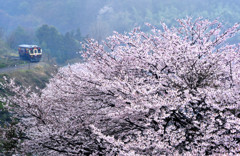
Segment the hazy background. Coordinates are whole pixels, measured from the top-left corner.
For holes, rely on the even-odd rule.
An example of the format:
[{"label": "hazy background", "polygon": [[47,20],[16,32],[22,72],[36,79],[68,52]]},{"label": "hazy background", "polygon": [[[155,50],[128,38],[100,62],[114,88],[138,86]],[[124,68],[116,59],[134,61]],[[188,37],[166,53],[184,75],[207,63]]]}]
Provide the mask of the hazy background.
[{"label": "hazy background", "polygon": [[[60,53],[65,53],[62,51],[72,47],[72,54],[79,49],[78,43],[66,42],[70,40],[80,41],[86,37],[92,37],[99,41],[103,39],[114,31],[117,31],[121,33],[130,31],[134,26],[141,26],[145,31],[144,23],[147,22],[157,26],[159,25],[161,21],[166,23],[170,26],[175,24],[175,19],[182,18],[189,16],[195,18],[200,16],[201,17],[211,19],[218,19],[222,21],[228,26],[232,25],[240,20],[240,1],[236,0],[0,0],[0,37],[5,40],[12,49],[16,48],[18,44],[25,43],[34,43],[39,44],[52,56],[57,58],[58,62],[64,62],[69,53],[60,56]],[[59,44],[65,44],[63,47],[59,47]]]}]

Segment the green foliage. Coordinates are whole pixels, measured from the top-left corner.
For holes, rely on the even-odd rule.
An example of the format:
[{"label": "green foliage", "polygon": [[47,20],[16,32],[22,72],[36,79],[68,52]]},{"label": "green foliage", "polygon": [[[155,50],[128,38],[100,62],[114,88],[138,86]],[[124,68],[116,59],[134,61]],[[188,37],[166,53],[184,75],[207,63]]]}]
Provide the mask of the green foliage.
[{"label": "green foliage", "polygon": [[55,57],[58,63],[63,63],[70,59],[72,59],[79,56],[76,55],[76,54],[79,50],[80,45],[79,40],[82,40],[81,33],[79,29],[76,32],[76,34],[73,30],[70,34],[70,32],[68,32],[64,35],[60,34],[55,27],[46,25],[42,25],[36,32],[36,36],[42,48],[45,49],[48,54],[49,54],[53,57]]},{"label": "green foliage", "polygon": [[[68,33],[66,33],[63,37],[63,55],[64,53],[63,57],[67,60],[71,59],[75,57],[77,57],[77,53],[79,50],[79,46],[80,48],[79,42],[75,39],[74,34]],[[81,40],[81,37],[80,36],[76,36],[79,37]],[[77,35],[79,35],[78,33]]]},{"label": "green foliage", "polygon": [[[60,50],[62,49],[63,44],[63,40],[61,35],[57,30],[55,27],[53,27],[46,25],[42,25],[36,32],[36,36],[39,42],[42,49],[47,49],[50,51],[46,51],[53,57],[61,58]],[[59,62],[59,59],[58,60]]]},{"label": "green foliage", "polygon": [[13,49],[17,49],[18,45],[21,44],[32,44],[34,40],[34,37],[31,32],[32,31],[26,30],[23,28],[19,26],[20,27],[18,27],[8,36],[7,41],[8,45]]},{"label": "green foliage", "polygon": [[74,31],[71,32],[71,35],[78,41],[82,41],[84,39],[81,33],[80,28],[78,28],[74,34]]},{"label": "green foliage", "polygon": [[16,52],[10,48],[6,42],[2,39],[0,39],[0,58],[3,58],[3,56],[10,55],[10,56],[15,55],[16,55]]},{"label": "green foliage", "polygon": [[12,58],[16,58],[18,55],[16,50],[10,48],[8,44],[2,39],[0,39],[0,68],[2,68],[14,66],[19,64],[23,64],[25,62],[21,60],[14,59]]}]

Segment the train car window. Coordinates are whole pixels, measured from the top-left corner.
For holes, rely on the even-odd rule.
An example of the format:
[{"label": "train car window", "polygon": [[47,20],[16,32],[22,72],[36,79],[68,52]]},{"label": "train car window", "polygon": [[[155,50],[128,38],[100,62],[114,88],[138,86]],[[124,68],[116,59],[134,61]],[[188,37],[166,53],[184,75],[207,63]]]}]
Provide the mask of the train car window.
[{"label": "train car window", "polygon": [[33,50],[32,49],[29,50],[31,55],[32,53],[33,55]]},{"label": "train car window", "polygon": [[35,47],[33,50],[34,55],[35,54],[39,53],[38,52],[38,51]]},{"label": "train car window", "polygon": [[42,51],[43,50],[39,48],[38,51],[38,53],[41,53]]}]

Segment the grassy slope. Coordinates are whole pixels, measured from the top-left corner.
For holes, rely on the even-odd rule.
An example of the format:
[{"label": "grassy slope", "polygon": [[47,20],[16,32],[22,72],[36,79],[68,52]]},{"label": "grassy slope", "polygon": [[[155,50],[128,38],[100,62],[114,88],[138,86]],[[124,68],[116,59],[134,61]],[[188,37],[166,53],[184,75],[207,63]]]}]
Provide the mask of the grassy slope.
[{"label": "grassy slope", "polygon": [[[53,73],[56,71],[56,67],[49,65],[51,64],[44,64],[38,65],[38,66],[32,69],[28,70],[20,70],[16,72],[13,72],[5,74],[0,74],[0,81],[3,81],[3,76],[5,76],[9,78],[14,78],[19,85],[30,86],[37,86],[40,88],[46,87],[45,86],[45,84],[51,76],[51,73]],[[25,64],[28,62],[16,59],[17,56],[18,58],[18,54],[17,50],[12,49],[8,47],[8,46],[4,41],[0,39],[0,68],[2,68],[14,66],[20,64]],[[0,93],[1,95],[1,90]]]},{"label": "grassy slope", "polygon": [[3,81],[3,76],[5,76],[9,79],[15,79],[15,81],[18,85],[27,86],[32,86],[33,88],[37,87],[40,88],[44,88],[49,79],[51,78],[54,73],[56,73],[57,69],[55,66],[45,63],[44,64],[40,64],[33,68],[34,69],[20,70],[16,71],[5,74],[0,74],[0,81]]}]

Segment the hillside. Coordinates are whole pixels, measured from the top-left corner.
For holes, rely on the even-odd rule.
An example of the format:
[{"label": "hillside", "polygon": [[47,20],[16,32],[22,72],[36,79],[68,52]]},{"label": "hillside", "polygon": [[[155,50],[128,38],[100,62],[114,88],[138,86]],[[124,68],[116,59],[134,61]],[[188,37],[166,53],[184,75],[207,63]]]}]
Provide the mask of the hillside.
[{"label": "hillside", "polygon": [[99,1],[93,0],[68,0],[67,2],[64,0],[43,0],[39,1],[31,0],[14,0],[8,1],[4,0],[0,0],[1,5],[0,8],[0,26],[1,27],[10,32],[18,26],[26,27],[30,30],[35,29],[44,24],[53,25],[59,30],[64,33],[79,28],[83,31],[84,35],[90,34],[95,37],[102,33],[99,31],[110,33],[114,30],[121,32],[127,31],[131,29],[135,26],[143,25],[147,22],[157,25],[163,20],[165,23],[170,24],[174,23],[175,19],[182,18],[187,16],[198,17],[200,16],[205,18],[214,19],[219,18],[229,23],[233,23],[238,22],[240,15],[238,7],[240,5],[239,1],[233,0],[210,0],[212,1],[204,0],[181,0],[183,1],[175,0],[168,1],[162,0],[129,0],[115,1],[103,0]]},{"label": "hillside", "polygon": [[33,88],[37,87],[40,88],[44,88],[48,82],[48,81],[57,70],[57,67],[46,63],[40,63],[35,66],[30,68],[31,69],[20,69],[20,70],[7,73],[4,73],[0,74],[0,81],[4,82],[4,76],[8,78],[9,79],[15,79],[15,81],[18,85],[25,86],[32,86]]},{"label": "hillside", "polygon": [[17,52],[10,48],[8,46],[4,41],[0,39],[0,68],[3,68],[13,66],[20,64],[22,64],[25,62],[17,59],[15,58],[19,56],[18,55]]},{"label": "hillside", "polygon": [[30,65],[28,61],[19,60],[17,50],[13,49],[10,48],[6,43],[6,42],[0,39],[0,81],[3,81],[3,76],[5,76],[10,79],[15,79],[18,84],[25,86],[32,86],[36,87],[43,88],[48,81],[52,74],[57,71],[57,67],[51,64],[42,62],[40,63],[30,63]]}]

